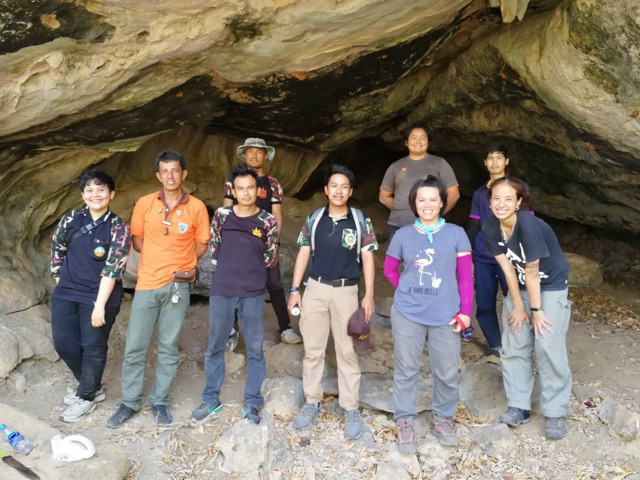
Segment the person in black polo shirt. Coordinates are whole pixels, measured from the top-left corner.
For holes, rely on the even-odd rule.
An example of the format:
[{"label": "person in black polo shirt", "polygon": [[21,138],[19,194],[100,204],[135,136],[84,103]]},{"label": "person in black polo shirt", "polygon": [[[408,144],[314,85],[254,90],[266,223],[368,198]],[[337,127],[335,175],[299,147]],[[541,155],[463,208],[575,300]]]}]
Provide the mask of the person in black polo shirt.
[{"label": "person in black polo shirt", "polygon": [[123,292],[121,279],[127,262],[131,241],[130,230],[124,221],[110,211],[109,204],[115,194],[115,183],[112,177],[101,171],[86,171],[80,176],[79,185],[86,207],[65,213],[58,225],[51,242],[51,273],[56,282],[51,301],[52,317],[52,332],[55,349],[79,382],[77,390],[70,390],[63,400],[69,407],[58,417],[65,422],[75,422],[96,409],[96,403],[106,398],[101,382],[107,359],[108,340],[110,332],[120,308]]},{"label": "person in black polo shirt", "polygon": [[[259,177],[256,205],[260,208],[273,215],[277,220],[279,232],[283,232],[283,219],[282,210],[283,190],[279,182],[274,177],[264,174],[265,160],[272,161],[275,155],[275,148],[267,145],[262,138],[247,138],[244,144],[238,147],[236,153],[237,158],[246,163],[246,165],[257,173]],[[269,293],[271,303],[277,318],[279,326],[279,331],[282,342],[290,344],[298,344],[303,340],[290,326],[290,320],[281,279],[281,272],[279,263],[269,270],[266,287]],[[238,203],[233,194],[231,180],[225,183],[223,206],[228,207]],[[228,342],[228,349],[232,351],[237,343],[237,334],[234,328]]]},{"label": "person in black polo shirt", "polygon": [[[351,439],[359,438],[364,430],[358,409],[359,401],[360,368],[351,337],[347,333],[349,318],[358,308],[358,281],[364,273],[365,293],[361,304],[365,311],[365,318],[367,323],[375,310],[374,299],[374,282],[375,268],[373,251],[379,249],[371,220],[355,210],[363,219],[363,225],[356,225],[362,219],[354,217],[347,203],[353,192],[354,174],[345,167],[335,165],[326,173],[324,190],[329,202],[317,222],[312,221],[313,214],[308,217],[297,241],[300,248],[295,264],[288,305],[290,309],[297,306],[302,310],[300,328],[304,340],[303,383],[306,402],[294,422],[295,428],[302,429],[310,427],[319,412],[323,393],[321,381],[329,332],[333,334],[337,360],[339,392],[339,404],[345,411],[345,435]],[[307,265],[309,277],[303,299],[299,291]],[[364,238],[358,239],[358,230]],[[358,244],[362,254],[358,255]]]}]

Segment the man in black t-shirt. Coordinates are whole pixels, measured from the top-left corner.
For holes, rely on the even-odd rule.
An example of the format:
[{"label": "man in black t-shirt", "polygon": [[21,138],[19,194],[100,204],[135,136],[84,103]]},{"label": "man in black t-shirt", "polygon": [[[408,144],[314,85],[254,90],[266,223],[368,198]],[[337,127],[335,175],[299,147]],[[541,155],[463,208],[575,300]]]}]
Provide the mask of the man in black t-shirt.
[{"label": "man in black t-shirt", "polygon": [[237,311],[247,350],[247,375],[244,394],[243,417],[257,424],[261,419],[259,411],[264,402],[260,391],[265,374],[266,366],[263,351],[264,329],[264,302],[262,297],[267,280],[267,272],[277,264],[278,226],[275,217],[257,206],[258,174],[244,165],[238,165],[231,173],[232,192],[238,203],[231,207],[222,207],[215,212],[211,226],[211,238],[209,248],[214,269],[210,293],[210,325],[208,350],[205,357],[205,369],[206,385],[202,395],[202,405],[192,412],[191,423],[196,424],[203,423],[221,412],[220,391],[224,380],[225,364],[225,347]]},{"label": "man in black t-shirt", "polygon": [[[236,153],[237,157],[258,174],[259,178],[256,205],[267,212],[272,214],[277,220],[279,232],[282,232],[283,220],[282,209],[283,191],[281,185],[274,177],[264,174],[265,160],[272,161],[275,155],[275,148],[267,145],[263,139],[257,138],[248,138],[243,145],[239,146]],[[303,340],[290,326],[290,320],[281,279],[281,271],[278,263],[274,268],[270,269],[268,273],[267,286],[272,306],[278,320],[280,337],[284,343],[295,344],[299,343]],[[231,182],[228,181],[225,185],[223,206],[227,207],[238,203],[233,195]],[[230,350],[235,347],[234,342],[237,343],[237,335],[233,329],[230,338]]]}]

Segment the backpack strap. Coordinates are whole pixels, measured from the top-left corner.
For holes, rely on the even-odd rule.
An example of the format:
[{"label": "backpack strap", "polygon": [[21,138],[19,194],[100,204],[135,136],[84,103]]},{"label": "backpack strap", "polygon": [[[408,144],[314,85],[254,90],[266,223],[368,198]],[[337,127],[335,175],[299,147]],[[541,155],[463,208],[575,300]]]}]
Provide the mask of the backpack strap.
[{"label": "backpack strap", "polygon": [[325,210],[325,206],[315,210],[309,217],[308,223],[307,225],[310,237],[311,251],[311,256],[313,256],[315,249],[315,232],[318,224]]},{"label": "backpack strap", "polygon": [[[364,211],[350,206],[350,211],[356,227],[357,245],[357,261],[360,262],[362,243],[366,231]],[[309,217],[307,224],[307,227],[310,237],[311,255],[313,256],[315,249],[315,234],[317,226],[325,211],[325,207],[321,207],[313,212]]]},{"label": "backpack strap", "polygon": [[357,261],[360,262],[361,254],[362,243],[366,229],[365,224],[365,219],[363,211],[350,206],[350,210],[355,222],[357,237]]}]

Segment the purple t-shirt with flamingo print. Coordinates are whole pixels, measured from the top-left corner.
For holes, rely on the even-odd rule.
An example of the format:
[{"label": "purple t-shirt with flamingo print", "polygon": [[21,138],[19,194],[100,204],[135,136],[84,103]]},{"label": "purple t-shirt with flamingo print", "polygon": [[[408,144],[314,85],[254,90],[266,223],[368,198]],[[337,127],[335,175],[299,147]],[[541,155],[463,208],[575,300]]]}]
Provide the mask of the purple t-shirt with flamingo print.
[{"label": "purple t-shirt with flamingo print", "polygon": [[470,243],[464,230],[457,225],[447,224],[439,231],[433,234],[433,243],[429,243],[428,236],[418,231],[412,224],[398,230],[391,241],[386,254],[401,261],[404,269],[400,277],[399,284],[394,296],[394,307],[407,319],[416,323],[431,326],[447,325],[460,309],[460,299],[457,275],[457,254],[471,251]]}]

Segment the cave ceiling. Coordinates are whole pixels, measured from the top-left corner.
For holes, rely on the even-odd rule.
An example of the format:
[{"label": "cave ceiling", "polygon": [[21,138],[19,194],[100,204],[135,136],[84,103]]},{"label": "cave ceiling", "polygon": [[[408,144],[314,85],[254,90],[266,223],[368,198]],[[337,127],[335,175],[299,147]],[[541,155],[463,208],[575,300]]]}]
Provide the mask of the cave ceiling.
[{"label": "cave ceiling", "polygon": [[465,174],[466,166],[480,172],[483,145],[495,140],[510,147],[514,172],[530,183],[539,212],[552,217],[633,234],[640,232],[640,3],[636,0],[435,0],[429,1],[353,0],[251,0],[247,1],[157,0],[134,2],[127,0],[5,0],[0,6],[0,230],[3,251],[27,251],[42,228],[50,225],[77,197],[72,182],[85,167],[100,164],[125,185],[150,180],[149,158],[161,146],[185,149],[201,174],[193,180],[204,193],[206,173],[225,174],[239,138],[258,135],[279,146],[277,174],[293,196],[327,156],[366,139],[376,139],[381,146],[401,150],[400,132],[411,124],[426,124],[435,136],[431,149],[453,161],[464,193],[471,194],[479,179]]}]

